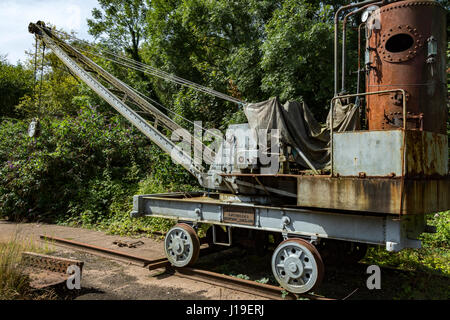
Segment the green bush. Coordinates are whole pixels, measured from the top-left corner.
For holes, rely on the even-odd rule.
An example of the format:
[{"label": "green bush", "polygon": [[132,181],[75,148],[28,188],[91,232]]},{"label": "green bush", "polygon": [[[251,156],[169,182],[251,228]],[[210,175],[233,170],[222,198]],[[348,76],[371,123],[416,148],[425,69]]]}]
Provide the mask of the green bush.
[{"label": "green bush", "polygon": [[424,247],[433,248],[439,248],[437,247],[446,248],[450,248],[450,210],[448,211],[442,212],[434,214],[428,216],[428,220],[427,224],[431,225],[436,227],[436,233],[429,234],[429,233],[422,234],[421,238]]},{"label": "green bush", "polygon": [[[159,232],[163,233],[168,231],[175,223],[175,221],[167,219],[154,217],[148,217],[132,218],[128,215],[132,208],[131,196],[127,197],[117,197],[111,204],[109,208],[110,218],[102,221],[100,228],[109,233],[130,236],[141,234],[149,235],[155,232]],[[161,181],[165,181],[157,178],[153,175],[150,175],[139,182],[136,194],[148,194],[181,191],[193,191],[197,189],[194,184],[181,184],[178,182],[170,182],[166,184],[162,184]],[[155,175],[161,174],[158,170]]]},{"label": "green bush", "polygon": [[86,226],[94,226],[110,219],[113,214],[127,210],[124,214],[128,215],[133,194],[139,190],[139,182],[149,175],[156,177],[162,191],[166,185],[193,184],[193,178],[182,168],[173,164],[169,156],[165,155],[143,135],[124,121],[120,116],[106,117],[89,108],[82,108],[77,116],[66,116],[60,119],[48,117],[41,119],[41,135],[35,139],[27,136],[28,121],[2,120],[0,128],[0,217],[7,217],[12,220],[44,220],[52,222],[79,224]]},{"label": "green bush", "polygon": [[0,55],[0,116],[11,117],[16,117],[18,114],[14,107],[20,102],[20,100],[24,95],[32,93],[33,76],[33,72],[20,64],[16,65],[11,65],[6,61],[6,57]]}]

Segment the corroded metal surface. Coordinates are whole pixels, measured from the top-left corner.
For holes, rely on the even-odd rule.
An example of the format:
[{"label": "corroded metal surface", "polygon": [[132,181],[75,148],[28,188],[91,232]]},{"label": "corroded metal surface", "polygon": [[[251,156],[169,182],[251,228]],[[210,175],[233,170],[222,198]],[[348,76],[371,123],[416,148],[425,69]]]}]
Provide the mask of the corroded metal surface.
[{"label": "corroded metal surface", "polygon": [[423,177],[440,175],[443,176],[448,174],[448,136],[431,132],[406,131],[406,163],[405,167],[407,176],[418,177]]},{"label": "corroded metal surface", "polygon": [[229,206],[225,205],[223,208],[223,222],[229,223],[233,223],[253,226],[255,223],[255,209],[252,207],[241,207]]},{"label": "corroded metal surface", "polygon": [[67,281],[70,276],[67,272],[70,266],[76,266],[80,268],[80,276],[84,263],[82,261],[51,256],[29,252],[23,252],[22,255],[21,264],[24,268],[24,273],[28,275],[30,279],[30,285],[32,288],[39,289],[59,285]]},{"label": "corroded metal surface", "polygon": [[[366,84],[368,92],[388,89],[392,87],[406,89],[407,97],[407,129],[423,130],[446,134],[446,121],[447,117],[446,98],[447,91],[446,84],[446,35],[445,10],[435,1],[420,1],[404,1],[391,3],[373,12],[372,16],[379,22],[379,27],[368,31],[368,42],[370,57],[370,66]],[[391,93],[367,97],[368,107],[367,115],[370,130],[383,130],[401,127],[403,123],[402,106],[402,98],[400,94]],[[436,56],[430,56],[428,50],[428,43],[431,36],[436,40],[437,52]]]},{"label": "corroded metal surface", "polygon": [[59,244],[72,247],[77,247],[85,251],[89,251],[93,253],[100,252],[104,254],[115,256],[119,258],[126,257],[128,261],[132,261],[136,264],[145,266],[146,265],[155,262],[152,260],[146,259],[142,259],[142,257],[138,257],[130,254],[115,250],[101,248],[97,246],[66,239],[44,235],[40,235],[40,239],[45,241],[49,241],[53,243]]},{"label": "corroded metal surface", "polygon": [[37,268],[59,273],[66,274],[68,268],[72,265],[78,266],[80,270],[83,268],[84,262],[77,260],[63,258],[51,256],[29,252],[24,252],[22,255],[22,261],[21,259],[22,264],[28,267]]},{"label": "corroded metal surface", "polygon": [[384,214],[407,215],[416,214],[424,214],[448,210],[450,206],[450,176],[424,179],[390,178],[345,177],[335,178],[298,176],[298,194],[297,205],[302,207],[325,208],[337,210],[370,212]]},{"label": "corroded metal surface", "polygon": [[[333,152],[334,156],[333,171],[336,175],[345,176],[389,177],[402,176],[413,177],[446,176],[448,172],[448,137],[439,133],[411,130],[385,130],[383,131],[365,131],[334,133],[333,138]],[[406,152],[403,146],[404,141],[406,145]]]}]

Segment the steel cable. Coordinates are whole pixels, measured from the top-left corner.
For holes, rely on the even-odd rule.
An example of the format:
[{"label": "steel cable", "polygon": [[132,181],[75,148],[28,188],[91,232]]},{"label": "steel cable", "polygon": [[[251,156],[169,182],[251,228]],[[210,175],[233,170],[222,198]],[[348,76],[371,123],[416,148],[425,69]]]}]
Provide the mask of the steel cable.
[{"label": "steel cable", "polygon": [[[124,57],[106,49],[100,48],[101,51],[110,55],[117,59],[122,60],[129,67],[134,69],[160,78],[164,80],[173,82],[193,89],[199,91],[206,93],[231,102],[239,104],[243,104],[243,101],[212,89],[198,84],[188,80],[148,65],[130,58]],[[60,31],[55,32],[70,38],[76,41],[80,42],[93,49],[97,50],[99,49],[85,41],[77,38],[73,36]],[[78,49],[100,56],[98,54],[88,50],[83,49],[77,46]],[[119,63],[118,60],[115,60],[101,56],[103,58]]]},{"label": "steel cable", "polygon": [[[135,65],[140,63],[134,60],[117,55],[107,50],[103,50],[116,58],[127,61],[126,62],[120,61],[114,59],[108,58],[95,52],[91,51],[75,46],[79,50],[109,61],[115,63],[124,67],[131,68],[141,72],[148,73],[146,69]],[[121,80],[117,79],[119,81],[130,90],[149,102],[150,104],[153,103],[157,105],[167,111],[191,124],[195,127],[202,129],[202,131],[207,131],[207,129],[199,125],[177,113],[158,102],[145,95],[139,91],[129,86]],[[88,46],[92,48],[96,48],[85,41],[59,31],[56,32],[78,41],[85,43]],[[211,135],[222,139],[223,137],[211,132],[209,132]],[[63,41],[57,38],[53,38],[62,44],[65,45]],[[172,77],[182,79],[178,77],[171,75]],[[194,83],[193,84],[201,87],[206,88]],[[153,69],[161,71],[155,68]],[[240,101],[239,104],[243,104]],[[148,66],[147,66],[149,68],[153,68]],[[220,93],[218,94],[225,95]],[[147,65],[142,64],[144,66]],[[233,99],[235,98],[229,97]]]}]

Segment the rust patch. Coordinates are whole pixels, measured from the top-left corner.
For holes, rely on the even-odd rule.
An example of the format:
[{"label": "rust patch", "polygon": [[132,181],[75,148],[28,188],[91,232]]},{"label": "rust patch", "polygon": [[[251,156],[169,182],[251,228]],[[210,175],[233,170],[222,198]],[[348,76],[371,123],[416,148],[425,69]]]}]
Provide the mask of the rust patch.
[{"label": "rust patch", "polygon": [[[403,110],[399,98],[392,94],[367,96],[367,117],[370,130],[387,130],[404,126],[402,122],[406,121],[406,128],[416,130],[424,130],[443,134],[447,133],[446,121],[448,114],[446,101],[447,91],[446,86],[441,84],[446,83],[446,71],[445,67],[447,42],[446,33],[446,10],[435,1],[423,1],[410,0],[393,2],[382,7],[374,12],[375,17],[380,20],[380,29],[373,29],[368,38],[367,44],[370,49],[371,68],[367,77],[367,92],[371,92],[395,88],[402,89],[407,92],[407,119],[403,119]],[[428,39],[432,36],[436,39],[438,51],[431,61],[427,53]]]},{"label": "rust patch", "polygon": [[448,140],[447,136],[430,132],[406,131],[406,175],[410,177],[417,177],[446,176],[448,173]]},{"label": "rust patch", "polygon": [[68,268],[72,265],[78,266],[80,270],[83,268],[84,262],[77,260],[68,259],[64,258],[56,257],[45,255],[29,252],[24,252],[22,255],[22,259],[21,261],[23,265],[28,267],[51,271],[59,273],[66,274]]},{"label": "rust patch", "polygon": [[297,205],[303,207],[323,208],[339,210],[367,212],[399,215],[426,214],[450,209],[450,176],[437,178],[415,179],[401,179],[383,178],[363,179],[352,177],[331,178],[327,177],[320,179],[309,177],[298,177],[298,192]]},{"label": "rust patch", "polygon": [[55,286],[65,282],[71,276],[66,272],[70,266],[78,266],[81,273],[84,263],[82,261],[50,256],[29,252],[24,252],[22,255],[21,263],[24,267],[24,271],[30,278],[30,286],[37,289],[41,289],[46,287]]}]

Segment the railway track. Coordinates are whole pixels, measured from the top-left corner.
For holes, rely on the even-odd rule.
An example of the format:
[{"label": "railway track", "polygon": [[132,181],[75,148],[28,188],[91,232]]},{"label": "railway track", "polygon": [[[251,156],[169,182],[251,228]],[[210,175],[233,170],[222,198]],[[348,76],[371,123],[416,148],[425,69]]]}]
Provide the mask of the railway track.
[{"label": "railway track", "polygon": [[[187,267],[179,268],[172,266],[168,260],[164,257],[156,259],[151,259],[126,253],[119,251],[92,245],[80,242],[51,236],[41,235],[40,239],[60,246],[67,247],[101,256],[115,259],[143,267],[149,270],[164,268],[166,273],[184,278],[202,282],[245,293],[264,298],[275,300],[295,300],[300,298],[314,300],[334,300],[313,294],[303,294],[297,295],[287,292],[281,287],[271,285],[234,277],[202,269]],[[204,256],[217,251],[206,248],[200,250],[200,255]]]}]

